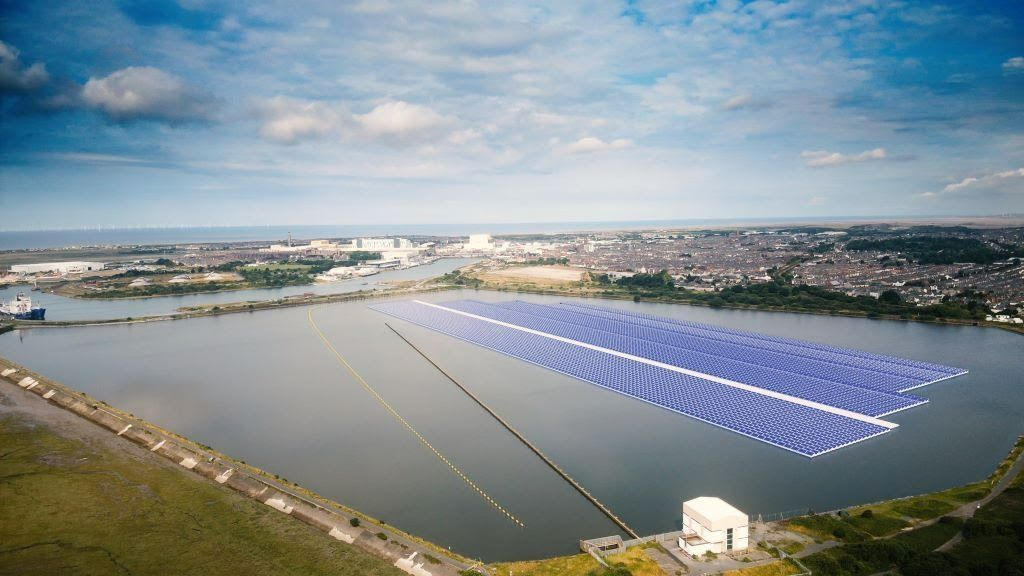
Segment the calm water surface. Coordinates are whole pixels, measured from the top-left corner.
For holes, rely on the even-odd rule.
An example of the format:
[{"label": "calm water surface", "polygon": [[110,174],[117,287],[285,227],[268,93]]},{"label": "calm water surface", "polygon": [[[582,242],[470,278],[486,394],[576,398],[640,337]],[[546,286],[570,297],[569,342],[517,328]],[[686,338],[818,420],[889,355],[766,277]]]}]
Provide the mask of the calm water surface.
[{"label": "calm water surface", "polygon": [[[887,417],[901,426],[890,434],[811,460],[372,311],[363,301],[316,307],[314,317],[335,346],[399,412],[489,494],[527,524],[520,529],[493,509],[399,424],[341,367],[312,332],[304,308],[149,324],[20,331],[0,336],[0,354],[117,406],[462,553],[490,560],[548,556],[574,552],[578,539],[614,534],[616,528],[389,330],[388,321],[473,390],[640,533],[677,530],[683,500],[702,495],[719,495],[752,515],[809,507],[822,510],[944,488],[984,478],[1024,430],[1024,338],[1002,330],[612,301],[605,305],[954,365],[969,369],[971,374],[914,391],[931,399],[930,404]],[[423,300],[440,301],[471,297],[490,301],[514,298],[509,294],[466,291],[424,295]],[[528,301],[551,302],[566,298],[517,296]]]},{"label": "calm water surface", "polygon": [[318,294],[334,294],[386,288],[388,282],[425,279],[444,274],[479,260],[470,258],[444,258],[430,264],[399,270],[387,271],[371,276],[330,283],[274,288],[236,290],[212,293],[114,300],[69,298],[40,291],[31,291],[28,285],[17,285],[0,289],[0,300],[9,300],[14,298],[18,292],[25,292],[31,297],[34,305],[47,308],[45,319],[55,321],[94,320],[149,316],[173,313],[180,307],[230,303],[244,301],[267,301],[311,292]]}]

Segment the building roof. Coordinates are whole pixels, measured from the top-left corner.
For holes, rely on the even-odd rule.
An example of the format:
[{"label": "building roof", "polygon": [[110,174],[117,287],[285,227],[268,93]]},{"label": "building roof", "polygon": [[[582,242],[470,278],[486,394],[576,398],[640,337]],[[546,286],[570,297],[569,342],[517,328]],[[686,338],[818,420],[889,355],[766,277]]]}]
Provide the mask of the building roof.
[{"label": "building roof", "polygon": [[714,531],[748,525],[748,516],[744,513],[717,497],[703,496],[684,502],[683,507],[683,512],[707,528]]}]

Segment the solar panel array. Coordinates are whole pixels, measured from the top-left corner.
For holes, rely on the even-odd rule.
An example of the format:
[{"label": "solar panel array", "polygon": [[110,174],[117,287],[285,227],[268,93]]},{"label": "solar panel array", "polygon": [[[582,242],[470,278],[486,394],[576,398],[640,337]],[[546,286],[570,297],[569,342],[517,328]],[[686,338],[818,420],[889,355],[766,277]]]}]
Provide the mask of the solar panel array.
[{"label": "solar panel array", "polygon": [[[796,341],[584,305],[564,303],[553,306],[514,301],[495,304],[467,300],[435,305],[412,301],[378,303],[370,308],[414,323],[783,448],[811,457],[887,432],[893,426],[872,417],[923,403],[924,398],[887,391],[885,387],[914,387],[923,378],[943,374],[940,379],[964,372],[956,369]],[[828,369],[845,374],[837,379]]]},{"label": "solar panel array", "polygon": [[926,402],[925,398],[893,394],[851,385],[822,378],[823,370],[818,370],[815,377],[796,372],[789,364],[798,360],[781,354],[748,349],[740,346],[586,315],[553,307],[519,302],[495,305],[471,301],[452,302],[448,307],[506,322],[713,376],[742,383],[870,416],[881,416]]}]

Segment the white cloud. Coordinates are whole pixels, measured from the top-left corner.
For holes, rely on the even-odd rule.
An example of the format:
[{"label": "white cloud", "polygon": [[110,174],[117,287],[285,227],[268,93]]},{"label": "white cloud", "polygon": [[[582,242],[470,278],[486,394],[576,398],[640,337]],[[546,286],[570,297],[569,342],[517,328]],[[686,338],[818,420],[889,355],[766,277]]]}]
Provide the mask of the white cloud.
[{"label": "white cloud", "polygon": [[1002,63],[1002,68],[1005,74],[1024,74],[1024,57],[1019,56],[1010,58]]},{"label": "white cloud", "polygon": [[482,133],[473,129],[457,131],[443,139],[444,132],[453,122],[430,108],[401,101],[393,101],[378,105],[366,114],[352,114],[345,104],[335,101],[320,102],[277,96],[264,101],[256,108],[256,112],[263,122],[259,133],[264,139],[281,144],[294,144],[307,139],[322,137],[330,135],[364,141],[377,141],[390,144],[407,145],[435,142],[445,142],[457,146],[480,138]]},{"label": "white cloud", "polygon": [[103,78],[90,78],[82,89],[82,99],[86,105],[100,110],[109,118],[116,121],[151,120],[164,121],[173,124],[211,119],[217,106],[216,99],[208,92],[188,84],[181,78],[153,67],[129,67],[114,72]]},{"label": "white cloud", "polygon": [[860,163],[872,161],[883,160],[887,157],[885,149],[881,148],[876,148],[871,150],[867,150],[858,154],[844,154],[836,152],[830,152],[822,150],[816,151],[803,151],[800,156],[806,160],[806,165],[812,167],[823,167],[836,166],[853,163]]},{"label": "white cloud", "polygon": [[678,73],[672,73],[657,80],[654,85],[645,89],[642,97],[645,104],[652,110],[659,113],[675,116],[697,116],[707,111],[707,107],[700,102],[710,93],[714,91],[711,87],[705,85],[704,79]]},{"label": "white cloud", "polygon": [[[975,188],[992,188],[1018,178],[1024,178],[1024,168],[1017,168],[1019,169],[1005,171],[976,177],[968,177],[958,182],[945,186],[942,191],[944,193],[957,192],[963,190]],[[936,195],[933,193],[925,193],[926,197]]]},{"label": "white cloud", "polygon": [[469,143],[478,140],[482,137],[482,133],[478,130],[474,129],[467,129],[454,132],[447,139],[449,143],[457,146]]},{"label": "white cloud", "polygon": [[731,98],[722,105],[722,109],[726,111],[735,111],[745,109],[757,110],[769,107],[770,103],[764,100],[756,99],[749,95],[739,95]]},{"label": "white cloud", "polygon": [[68,153],[59,153],[47,155],[49,157],[68,161],[99,164],[143,164],[148,162],[142,159],[128,156],[119,155],[77,152],[70,152]]},{"label": "white cloud", "polygon": [[259,133],[264,139],[283,144],[293,144],[305,139],[324,136],[341,129],[347,113],[337,105],[329,103],[305,101],[279,96],[266,100],[257,110],[264,122]]},{"label": "white cloud", "polygon": [[49,75],[43,63],[35,63],[28,67],[24,66],[20,59],[20,53],[15,47],[0,41],[0,92],[13,91],[29,91],[40,87],[49,80]]},{"label": "white cloud", "polygon": [[421,141],[435,135],[451,122],[430,108],[401,101],[392,101],[377,106],[368,113],[354,116],[355,120],[360,124],[366,134],[372,138],[401,142]]},{"label": "white cloud", "polygon": [[629,148],[633,146],[633,142],[628,139],[617,139],[610,141],[605,141],[595,137],[584,137],[570,144],[566,147],[566,151],[571,154],[591,153],[612,150]]}]

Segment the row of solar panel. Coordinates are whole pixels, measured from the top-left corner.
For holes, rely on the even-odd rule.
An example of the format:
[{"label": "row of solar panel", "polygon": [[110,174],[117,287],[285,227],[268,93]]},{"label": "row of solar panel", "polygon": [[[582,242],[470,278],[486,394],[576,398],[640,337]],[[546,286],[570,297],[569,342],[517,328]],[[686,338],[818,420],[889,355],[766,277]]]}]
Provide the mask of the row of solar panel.
[{"label": "row of solar panel", "polygon": [[670,345],[659,342],[652,330],[632,330],[630,325],[571,313],[553,307],[517,302],[496,305],[468,300],[444,304],[448,307],[535,330],[724,379],[871,416],[880,416],[915,406],[928,401],[924,398],[889,393],[844,383],[840,380],[808,376],[783,369],[785,358],[778,359],[774,365],[754,353],[745,359],[739,351],[736,358],[727,356],[718,348],[725,345],[719,342],[709,342],[690,337],[683,342],[678,339]]},{"label": "row of solar panel", "polygon": [[504,304],[509,306],[520,305],[558,310],[581,317],[617,323],[622,326],[627,326],[640,337],[649,338],[679,346],[696,345],[720,355],[743,359],[757,358],[764,359],[763,364],[783,362],[786,366],[806,375],[816,376],[822,373],[829,373],[837,367],[847,369],[846,374],[855,379],[850,384],[897,393],[903,387],[942,378],[946,375],[922,369],[911,369],[878,360],[868,360],[835,352],[819,350],[747,336],[742,336],[700,328],[678,325],[669,322],[635,318],[622,315],[612,309],[581,308],[571,303],[564,303],[553,306],[543,306],[519,302]]},{"label": "row of solar panel", "polygon": [[558,306],[596,313],[605,317],[613,316],[619,319],[631,319],[644,324],[649,323],[702,331],[710,337],[725,335],[739,337],[749,344],[782,351],[796,355],[809,354],[813,357],[832,360],[840,363],[855,362],[857,366],[876,369],[895,374],[901,374],[924,381],[931,381],[967,373],[963,369],[927,362],[882,355],[863,351],[733,329],[598,306],[584,303],[564,302]]},{"label": "row of solar panel", "polygon": [[507,327],[414,302],[401,301],[378,304],[370,307],[379,311],[505,354],[677,412],[800,454],[811,457],[887,432],[887,427],[814,408],[569,343]]},{"label": "row of solar panel", "polygon": [[[896,376],[890,373],[812,357],[813,351],[799,355],[750,346],[746,343],[734,343],[713,337],[714,332],[708,331],[698,336],[687,335],[688,328],[679,328],[668,323],[665,327],[650,327],[654,322],[619,316],[613,310],[590,308],[581,311],[575,304],[565,303],[552,306],[516,301],[493,304],[500,307],[524,312],[647,340],[663,343],[690,351],[699,352],[782,371],[897,395],[912,400],[911,405],[927,402],[924,398],[903,393],[903,390],[915,388],[952,376],[933,372],[925,376],[927,380]],[[958,368],[942,367],[955,375],[966,372]]]},{"label": "row of solar panel", "polygon": [[846,369],[848,374],[858,379],[849,383],[897,393],[904,389],[946,377],[945,373],[918,367],[912,367],[872,358],[866,359],[853,354],[844,354],[835,350],[821,350],[789,343],[776,342],[769,339],[737,335],[725,332],[677,324],[660,320],[637,318],[606,309],[582,308],[572,304],[558,304],[558,308],[606,320],[625,323],[635,327],[659,330],[673,338],[695,338],[723,352],[730,351],[747,356],[757,354],[765,357],[769,363],[774,359],[782,358],[789,362],[795,359],[803,361],[810,376],[822,372],[828,372],[838,367]]}]

